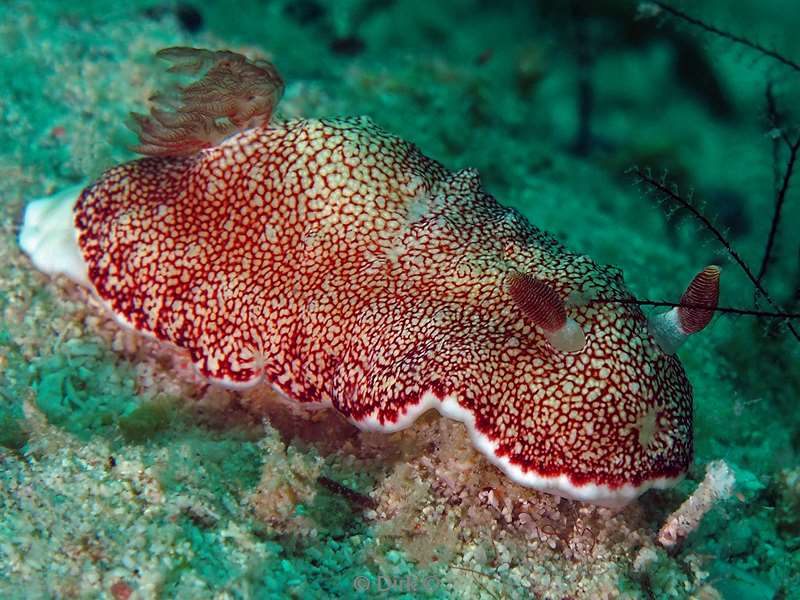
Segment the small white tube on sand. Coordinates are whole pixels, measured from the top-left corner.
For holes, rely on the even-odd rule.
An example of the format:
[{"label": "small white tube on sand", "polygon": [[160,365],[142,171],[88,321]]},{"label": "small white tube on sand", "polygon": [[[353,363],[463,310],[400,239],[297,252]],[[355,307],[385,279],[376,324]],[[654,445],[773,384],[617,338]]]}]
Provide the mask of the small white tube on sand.
[{"label": "small white tube on sand", "polygon": [[735,482],[735,477],[733,471],[723,459],[708,463],[705,477],[693,494],[674,512],[670,515],[659,532],[658,541],[664,546],[670,548],[681,542],[693,531],[697,528],[705,514],[717,503],[731,496]]}]

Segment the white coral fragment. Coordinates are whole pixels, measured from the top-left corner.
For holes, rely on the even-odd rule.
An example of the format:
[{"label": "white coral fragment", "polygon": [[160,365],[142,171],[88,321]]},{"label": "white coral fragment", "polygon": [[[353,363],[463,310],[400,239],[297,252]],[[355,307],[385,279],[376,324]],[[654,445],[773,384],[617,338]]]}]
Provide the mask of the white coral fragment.
[{"label": "white coral fragment", "polygon": [[658,540],[665,547],[673,547],[685,539],[691,532],[695,530],[706,513],[715,505],[731,496],[736,479],[733,472],[729,465],[722,459],[708,464],[705,477],[693,494],[674,512],[668,518],[659,533]]}]

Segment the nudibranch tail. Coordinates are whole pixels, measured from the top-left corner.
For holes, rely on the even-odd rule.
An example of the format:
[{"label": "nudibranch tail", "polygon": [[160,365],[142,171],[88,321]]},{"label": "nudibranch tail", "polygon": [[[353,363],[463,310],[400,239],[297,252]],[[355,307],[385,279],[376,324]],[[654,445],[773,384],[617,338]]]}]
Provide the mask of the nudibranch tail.
[{"label": "nudibranch tail", "polygon": [[719,292],[720,268],[714,264],[705,268],[693,278],[680,300],[681,306],[676,307],[668,312],[652,317],[648,322],[650,333],[664,352],[673,355],[689,336],[702,330],[710,323],[719,299]]},{"label": "nudibranch tail", "polygon": [[131,113],[132,121],[129,125],[139,138],[139,144],[132,149],[140,154],[163,157],[188,155],[215,145],[232,134],[249,128],[267,125],[283,92],[284,82],[272,63],[261,60],[251,61],[241,55],[227,51],[212,51],[196,48],[176,47],[158,51],[157,56],[175,63],[168,70],[174,73],[195,74],[206,71],[201,79],[189,85],[153,95],[150,99],[153,104],[149,115]]},{"label": "nudibranch tail", "polygon": [[87,265],[78,244],[78,233],[73,224],[73,210],[84,188],[83,184],[64,190],[50,197],[36,199],[27,204],[19,238],[19,244],[38,269],[50,275],[66,275],[81,285],[90,286]]},{"label": "nudibranch tail", "polygon": [[551,345],[558,350],[564,352],[578,352],[585,346],[585,335],[577,322],[567,316],[566,307],[564,302],[555,290],[544,282],[527,274],[515,273],[508,277],[508,291],[527,319],[541,328]]}]

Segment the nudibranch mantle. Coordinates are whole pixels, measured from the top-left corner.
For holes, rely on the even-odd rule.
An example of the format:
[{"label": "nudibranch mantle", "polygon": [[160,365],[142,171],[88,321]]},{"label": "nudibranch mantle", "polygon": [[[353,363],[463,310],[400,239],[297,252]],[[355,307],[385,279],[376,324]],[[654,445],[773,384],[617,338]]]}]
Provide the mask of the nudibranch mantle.
[{"label": "nudibranch mantle", "polygon": [[[618,271],[566,250],[560,243],[485,192],[476,171],[451,171],[365,118],[281,121],[249,129],[187,156],[143,158],[111,169],[84,190],[30,203],[19,242],[39,268],[49,273],[64,273],[93,290],[119,320],[142,333],[187,350],[199,372],[209,380],[235,388],[267,383],[306,406],[331,406],[364,430],[395,431],[406,427],[430,407],[465,424],[477,448],[516,482],[547,492],[607,506],[622,506],[650,488],[673,485],[687,469],[692,455],[692,391],[678,359],[662,350],[648,332],[647,320],[636,304],[571,302],[600,292],[605,297],[631,299]],[[537,297],[565,300],[558,319],[536,314]],[[508,289],[520,274],[542,284],[523,289],[524,307]],[[562,324],[576,346],[559,348],[557,331]],[[74,219],[46,218],[50,214],[71,209]],[[47,249],[47,240],[59,240],[62,250]],[[70,254],[78,260],[54,260]]]}]

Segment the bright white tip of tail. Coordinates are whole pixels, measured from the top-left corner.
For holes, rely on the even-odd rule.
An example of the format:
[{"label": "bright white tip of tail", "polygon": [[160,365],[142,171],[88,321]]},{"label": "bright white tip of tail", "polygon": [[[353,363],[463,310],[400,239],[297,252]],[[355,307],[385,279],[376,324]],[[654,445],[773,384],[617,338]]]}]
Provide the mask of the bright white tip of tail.
[{"label": "bright white tip of tail", "polygon": [[88,276],[88,268],[78,245],[78,233],[74,223],[73,209],[85,186],[81,184],[67,189],[52,196],[31,201],[26,207],[22,226],[19,237],[19,245],[38,269],[50,275],[64,274],[77,283],[90,287]]}]

